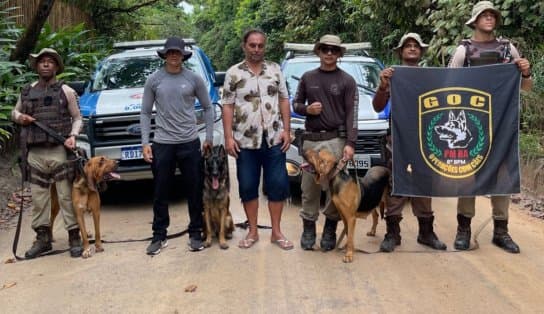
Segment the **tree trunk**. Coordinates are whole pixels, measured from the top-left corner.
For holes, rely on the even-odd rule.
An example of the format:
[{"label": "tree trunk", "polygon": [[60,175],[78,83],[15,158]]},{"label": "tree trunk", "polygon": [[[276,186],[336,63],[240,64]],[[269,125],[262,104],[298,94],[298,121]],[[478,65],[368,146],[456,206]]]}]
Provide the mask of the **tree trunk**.
[{"label": "tree trunk", "polygon": [[55,0],[40,0],[37,11],[28,27],[26,29],[23,35],[17,43],[15,48],[12,53],[10,57],[10,61],[17,61],[22,64],[25,62],[29,55],[34,49],[38,40],[40,32],[48,17],[50,13],[55,2]]}]

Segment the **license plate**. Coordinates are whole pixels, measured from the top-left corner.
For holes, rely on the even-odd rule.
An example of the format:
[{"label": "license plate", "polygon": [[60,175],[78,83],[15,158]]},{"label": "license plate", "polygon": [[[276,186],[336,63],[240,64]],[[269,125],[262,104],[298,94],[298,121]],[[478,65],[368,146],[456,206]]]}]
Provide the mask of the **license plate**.
[{"label": "license plate", "polygon": [[140,146],[131,146],[129,147],[125,147],[121,148],[121,159],[124,160],[128,160],[141,159],[143,158],[142,151],[142,147]]},{"label": "license plate", "polygon": [[[369,155],[354,155],[354,160],[356,163],[357,169],[369,169],[371,165],[371,156]],[[355,169],[354,165],[352,161],[349,161],[348,166],[347,164],[348,169]]]}]

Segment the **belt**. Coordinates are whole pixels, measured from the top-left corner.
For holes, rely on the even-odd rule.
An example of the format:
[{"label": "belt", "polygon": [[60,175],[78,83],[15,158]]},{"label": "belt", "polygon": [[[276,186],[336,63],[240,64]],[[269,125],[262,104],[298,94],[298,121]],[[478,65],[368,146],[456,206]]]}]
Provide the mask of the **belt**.
[{"label": "belt", "polygon": [[31,144],[30,143],[29,148],[51,148],[60,146],[63,145],[58,143],[44,142],[46,143],[35,144]]},{"label": "belt", "polygon": [[311,132],[307,131],[302,134],[304,140],[317,141],[321,141],[330,140],[334,138],[340,137],[341,133],[337,130],[334,130],[330,131],[325,131]]}]

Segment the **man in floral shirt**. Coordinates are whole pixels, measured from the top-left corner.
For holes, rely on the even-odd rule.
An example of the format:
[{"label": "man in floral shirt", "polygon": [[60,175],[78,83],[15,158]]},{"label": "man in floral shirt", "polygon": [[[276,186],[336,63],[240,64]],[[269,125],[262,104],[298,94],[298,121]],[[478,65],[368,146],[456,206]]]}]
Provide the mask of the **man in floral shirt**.
[{"label": "man in floral shirt", "polygon": [[289,185],[286,167],[286,152],[290,144],[290,113],[286,83],[278,64],[264,60],[266,36],[261,30],[250,30],[243,35],[242,48],[245,54],[245,59],[232,67],[226,72],[223,95],[223,119],[226,149],[228,153],[236,159],[239,185],[239,192],[249,224],[249,232],[239,243],[239,248],[250,248],[259,238],[257,228],[258,204],[258,191],[261,169],[263,169],[264,188],[267,196],[272,228],[271,242],[286,250],[293,249],[293,243],[285,238],[280,229],[280,223],[284,200],[289,196]]}]

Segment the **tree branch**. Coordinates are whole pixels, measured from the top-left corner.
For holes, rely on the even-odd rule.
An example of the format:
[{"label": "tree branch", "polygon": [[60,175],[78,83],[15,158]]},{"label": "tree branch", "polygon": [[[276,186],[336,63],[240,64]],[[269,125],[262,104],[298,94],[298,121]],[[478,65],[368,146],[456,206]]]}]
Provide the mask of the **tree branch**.
[{"label": "tree branch", "polygon": [[40,0],[37,11],[30,24],[22,36],[18,41],[15,48],[10,56],[10,61],[17,61],[22,64],[26,61],[30,53],[35,47],[39,37],[42,28],[51,12],[53,6],[56,0]]},{"label": "tree branch", "polygon": [[106,14],[123,13],[130,13],[138,10],[143,7],[148,6],[150,6],[160,1],[161,0],[149,0],[149,1],[131,6],[127,7],[121,7],[109,8],[101,10],[98,10],[98,11],[94,17],[99,17]]}]

